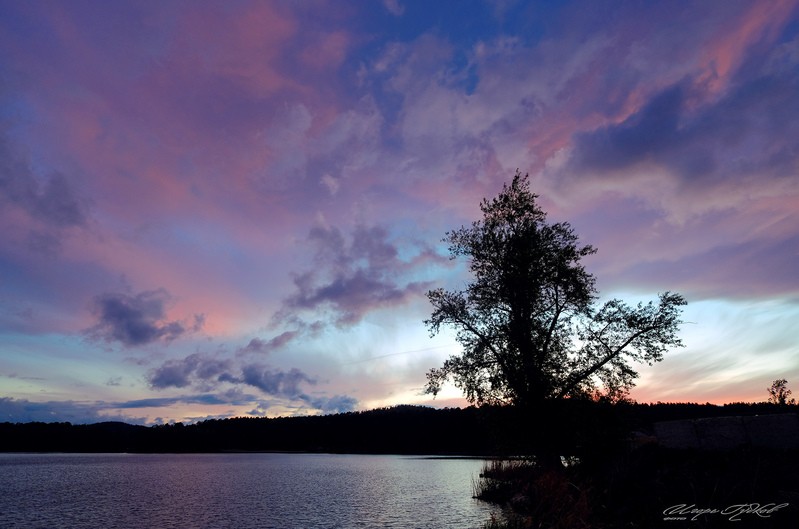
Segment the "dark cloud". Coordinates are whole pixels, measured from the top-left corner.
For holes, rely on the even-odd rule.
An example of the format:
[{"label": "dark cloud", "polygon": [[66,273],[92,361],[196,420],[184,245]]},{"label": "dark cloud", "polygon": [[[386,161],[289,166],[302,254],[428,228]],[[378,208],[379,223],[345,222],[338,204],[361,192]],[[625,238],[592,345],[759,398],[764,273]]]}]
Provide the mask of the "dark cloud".
[{"label": "dark cloud", "polygon": [[257,407],[247,412],[249,415],[253,416],[262,417],[266,417],[267,413],[266,409],[262,409],[262,408]]},{"label": "dark cloud", "polygon": [[305,401],[314,408],[320,410],[324,413],[346,413],[354,410],[358,404],[358,400],[352,397],[345,395],[336,395],[332,397],[317,397],[303,396]]},{"label": "dark cloud", "polygon": [[83,424],[107,421],[121,421],[133,424],[142,424],[146,421],[142,418],[129,417],[105,411],[118,407],[104,403],[87,403],[71,401],[58,401],[34,402],[24,399],[17,399],[0,397],[0,422],[70,422],[76,424]]},{"label": "dark cloud", "polygon": [[259,338],[252,338],[246,346],[239,349],[239,353],[261,353],[266,352],[268,342]]},{"label": "dark cloud", "polygon": [[667,168],[687,186],[729,186],[729,181],[752,176],[778,178],[795,177],[799,147],[799,56],[796,52],[788,53],[783,47],[767,48],[753,47],[748,57],[733,77],[728,87],[720,94],[716,93],[713,83],[703,79],[688,78],[655,94],[639,110],[622,122],[575,135],[573,139],[573,156],[567,171],[574,174],[597,174],[628,169],[645,162]]},{"label": "dark cloud", "polygon": [[316,249],[314,269],[295,275],[294,280],[297,292],[285,301],[285,311],[331,309],[336,313],[335,320],[337,324],[350,325],[359,322],[366,313],[377,308],[401,304],[412,296],[421,294],[429,287],[429,283],[416,281],[404,282],[401,277],[414,269],[415,262],[400,260],[398,248],[388,240],[388,232],[378,225],[373,227],[357,226],[348,242],[338,228],[315,227],[310,231],[308,239]]},{"label": "dark cloud", "polygon": [[[74,424],[88,424],[109,421],[120,421],[132,424],[145,424],[147,419],[122,415],[116,410],[130,410],[150,408],[168,408],[182,404],[217,405],[258,405],[250,414],[255,415],[266,415],[267,404],[254,395],[233,390],[219,393],[208,393],[159,398],[152,398],[113,402],[94,402],[58,401],[35,402],[24,399],[0,397],[0,422],[24,423],[29,422],[70,422]],[[300,393],[295,399],[325,413],[340,413],[354,410],[358,400],[345,395],[337,395],[333,397],[311,397]],[[289,394],[292,390],[290,383],[287,387]]]},{"label": "dark cloud", "polygon": [[[357,405],[357,399],[344,395],[337,395],[333,397],[312,396],[303,391],[303,385],[315,385],[318,381],[301,370],[296,368],[282,370],[258,363],[245,364],[238,369],[233,369],[231,360],[210,358],[197,352],[182,359],[170,360],[149,372],[147,378],[152,389],[195,387],[209,389],[224,383],[247,386],[258,389],[262,393],[271,397],[298,402],[327,413],[350,411]],[[194,402],[210,404],[251,402],[256,399],[250,396],[243,396],[237,387],[225,393],[224,401],[190,401],[183,397],[172,399],[147,399],[120,404],[118,408],[167,406],[176,399],[182,402]],[[219,396],[207,395],[204,399],[223,398]]]},{"label": "dark cloud", "polygon": [[[261,366],[246,366],[241,378],[236,380],[257,388],[273,397],[286,398],[297,401],[326,413],[341,413],[354,410],[358,403],[357,399],[346,395],[336,395],[332,397],[306,395],[299,390],[300,382],[314,383],[311,379],[299,370],[293,369],[287,372],[277,371]],[[220,393],[209,393],[160,398],[151,398],[104,404],[108,409],[129,409],[169,407],[179,404],[227,405],[244,405],[258,403],[258,407],[249,412],[252,415],[265,416],[269,404],[256,396],[235,389]]]},{"label": "dark cloud", "polygon": [[247,345],[239,349],[239,354],[251,354],[249,353],[266,354],[274,350],[282,348],[300,335],[300,331],[296,330],[291,330],[289,331],[285,331],[268,340],[264,340],[260,338],[254,338],[250,340]]},{"label": "dark cloud", "polygon": [[710,179],[719,168],[718,147],[726,150],[727,146],[717,144],[725,135],[729,137],[731,129],[740,132],[740,124],[729,123],[730,117],[727,109],[720,109],[715,105],[698,112],[690,109],[702,95],[697,93],[698,87],[682,83],[670,87],[652,97],[648,103],[620,124],[606,126],[591,132],[576,135],[574,141],[575,153],[569,170],[578,173],[600,173],[624,170],[642,164],[650,163],[671,169],[672,173],[688,182]]},{"label": "dark cloud", "polygon": [[188,386],[198,381],[212,381],[224,374],[230,367],[230,362],[226,360],[215,359],[206,357],[197,352],[179,360],[168,360],[161,366],[150,371],[147,376],[150,386],[155,389],[162,389],[170,387],[176,387],[180,388]]},{"label": "dark cloud", "polygon": [[59,401],[33,402],[28,400],[0,397],[0,422],[70,422],[76,424],[86,424],[107,421],[120,421],[132,424],[145,424],[145,419],[120,414],[115,411],[148,408],[167,408],[181,404],[220,405],[243,405],[250,404],[258,400],[255,396],[233,391],[216,394],[209,393],[162,398],[153,398],[114,402],[93,402]]},{"label": "dark cloud", "polygon": [[[639,240],[666,240],[665,234],[674,227],[673,236],[688,241],[703,240],[701,245],[682,246],[682,240],[674,240],[675,254],[663,258],[662,247],[657,249],[658,256],[639,259],[617,275],[617,285],[665,284],[699,298],[709,297],[736,298],[792,295],[796,293],[795,265],[799,235],[795,206],[799,185],[799,96],[799,41],[794,33],[793,41],[775,46],[751,46],[737,69],[723,82],[713,79],[687,78],[659,92],[625,121],[574,136],[571,163],[566,164],[561,181],[573,188],[607,187],[633,197],[628,203],[630,225],[617,227]],[[598,226],[609,234],[617,230],[607,221],[618,215],[617,211],[603,211]],[[648,204],[649,212],[632,214],[639,198]]]},{"label": "dark cloud", "polygon": [[274,369],[264,365],[255,363],[242,366],[239,373],[235,373],[230,360],[209,358],[196,352],[182,359],[165,361],[160,367],[151,370],[147,376],[150,386],[155,389],[174,387],[180,388],[192,385],[203,385],[225,382],[235,384],[245,384],[256,388],[269,395],[290,398],[295,398],[301,394],[300,383],[315,384],[315,380],[300,370],[295,368],[285,371]]},{"label": "dark cloud", "polygon": [[301,394],[300,389],[300,383],[316,384],[316,381],[300,370],[295,368],[285,371],[276,370],[260,365],[252,364],[243,367],[240,381],[257,388],[268,395],[279,396],[290,398],[295,398]]},{"label": "dark cloud", "polygon": [[[133,296],[117,293],[104,294],[95,298],[95,308],[99,318],[99,323],[88,331],[90,335],[101,338],[109,342],[116,341],[128,346],[138,346],[161,340],[171,341],[188,331],[180,321],[167,321],[165,317],[165,306],[170,297],[164,289],[159,290],[143,292]],[[203,316],[195,316],[195,323],[192,329],[197,329],[202,325]]]},{"label": "dark cloud", "polygon": [[32,216],[51,225],[61,227],[80,226],[86,224],[86,202],[80,199],[67,177],[59,173],[55,173],[41,182],[33,173],[27,162],[11,146],[5,137],[0,137],[0,202],[12,203],[23,209]]},{"label": "dark cloud", "polygon": [[602,171],[630,166],[647,159],[654,158],[674,147],[680,140],[678,132],[679,117],[684,101],[683,87],[674,86],[658,94],[646,105],[636,113],[620,124],[603,127],[592,132],[578,135],[575,139],[576,157],[575,161],[581,168]]},{"label": "dark cloud", "polygon": [[229,399],[224,397],[224,395],[206,394],[196,395],[182,396],[171,398],[157,398],[141,399],[114,403],[109,405],[110,408],[126,409],[170,407],[179,404],[194,404],[213,405],[236,404],[241,404],[241,402],[233,402]]},{"label": "dark cloud", "polygon": [[196,365],[195,372],[198,378],[205,380],[211,379],[230,369],[230,361],[225,359],[204,358]]},{"label": "dark cloud", "polygon": [[185,387],[191,384],[191,377],[196,367],[196,360],[192,356],[182,360],[172,360],[165,362],[162,366],[151,371],[147,377],[150,386],[155,389],[161,389],[169,387],[176,387],[180,388]]}]

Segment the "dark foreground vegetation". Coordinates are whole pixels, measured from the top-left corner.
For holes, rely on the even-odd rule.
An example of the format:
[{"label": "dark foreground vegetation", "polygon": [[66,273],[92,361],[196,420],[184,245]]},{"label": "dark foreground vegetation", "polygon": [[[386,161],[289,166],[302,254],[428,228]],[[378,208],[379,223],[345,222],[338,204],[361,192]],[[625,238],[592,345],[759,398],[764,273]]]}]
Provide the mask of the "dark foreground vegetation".
[{"label": "dark foreground vegetation", "polygon": [[625,403],[614,405],[585,404],[563,408],[559,426],[572,427],[571,434],[558,432],[543,433],[528,453],[548,455],[559,442],[571,448],[554,464],[546,458],[534,455],[488,461],[474,487],[474,496],[503,507],[483,529],[604,529],[627,528],[776,528],[799,527],[799,451],[796,440],[786,443],[787,449],[740,446],[729,449],[676,449],[665,446],[653,435],[655,422],[727,417],[771,416],[784,413],[797,414],[799,407],[782,403],[733,404],[722,406],[690,404],[667,404],[645,405]]},{"label": "dark foreground vegetation", "polygon": [[475,486],[475,496],[505,507],[504,511],[486,524],[485,529],[521,529],[538,528],[557,529],[682,528],[704,529],[709,528],[799,528],[799,454],[795,451],[771,451],[744,449],[716,452],[666,449],[653,444],[625,451],[602,460],[589,459],[562,469],[543,468],[527,460],[489,462]]}]

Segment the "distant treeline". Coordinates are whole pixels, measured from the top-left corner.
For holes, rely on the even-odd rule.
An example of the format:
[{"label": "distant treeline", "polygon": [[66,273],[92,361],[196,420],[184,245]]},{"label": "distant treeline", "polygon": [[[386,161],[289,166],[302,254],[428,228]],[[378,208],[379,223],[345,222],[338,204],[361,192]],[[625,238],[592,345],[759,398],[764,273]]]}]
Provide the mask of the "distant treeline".
[{"label": "distant treeline", "polygon": [[554,403],[533,420],[512,407],[450,408],[440,409],[405,405],[360,412],[305,417],[213,419],[186,425],[179,423],[146,427],[118,422],[77,425],[66,423],[0,423],[0,452],[196,452],[275,451],[465,455],[518,454],[533,450],[539,436],[573,453],[625,439],[633,431],[652,433],[652,424],[659,421],[708,417],[786,413],[797,413],[799,406],[780,406],[764,403],[740,403],[718,406],[709,404],[673,403],[644,404],[630,403],[613,404],[582,401]]}]

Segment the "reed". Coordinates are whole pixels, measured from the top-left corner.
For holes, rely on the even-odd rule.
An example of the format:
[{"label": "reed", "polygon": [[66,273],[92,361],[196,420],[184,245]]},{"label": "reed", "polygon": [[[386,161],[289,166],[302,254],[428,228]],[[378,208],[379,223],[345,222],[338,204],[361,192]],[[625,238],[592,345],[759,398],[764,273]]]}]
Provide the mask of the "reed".
[{"label": "reed", "polygon": [[538,465],[532,457],[527,459],[492,460],[485,463],[478,479],[473,485],[474,497],[505,507],[501,514],[496,514],[484,525],[484,529],[523,529],[544,527],[552,529],[586,529],[590,528],[589,490],[584,490],[569,479],[570,472],[565,468],[555,469],[542,465]]}]

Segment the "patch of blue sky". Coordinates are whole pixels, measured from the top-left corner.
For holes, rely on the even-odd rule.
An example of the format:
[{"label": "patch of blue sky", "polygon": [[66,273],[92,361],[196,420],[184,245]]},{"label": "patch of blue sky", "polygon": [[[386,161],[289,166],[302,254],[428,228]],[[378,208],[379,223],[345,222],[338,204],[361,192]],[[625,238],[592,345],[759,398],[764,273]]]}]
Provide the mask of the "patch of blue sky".
[{"label": "patch of blue sky", "polygon": [[779,42],[783,44],[792,44],[795,50],[799,45],[799,41],[796,39],[799,39],[799,20],[793,20],[786,24],[779,38]]},{"label": "patch of blue sky", "polygon": [[[386,10],[372,10],[365,22],[368,26],[370,18],[376,26],[379,22],[382,27],[379,39],[375,39],[360,48],[357,60],[361,64],[375,64],[393,43],[408,44],[423,36],[432,36],[447,42],[453,51],[447,78],[456,80],[455,85],[468,95],[473,93],[479,81],[476,69],[472,61],[474,50],[480,43],[491,42],[497,39],[511,37],[521,45],[528,46],[535,44],[545,35],[558,6],[551,2],[533,6],[528,2],[462,2],[456,1],[422,2],[402,2],[403,13],[399,16],[390,15]],[[401,107],[401,98],[370,84],[371,93],[382,101],[381,109],[388,110],[386,117],[389,124],[393,122],[391,110]],[[388,70],[385,75],[394,73]]]},{"label": "patch of blue sky", "polygon": [[645,394],[649,399],[676,400],[728,400],[731,395],[757,400],[765,400],[765,388],[770,380],[786,378],[790,381],[799,377],[799,346],[796,342],[794,327],[799,317],[799,304],[783,300],[749,301],[707,300],[691,303],[685,308],[684,321],[680,334],[686,347],[672,350],[665,354],[662,362],[651,367],[641,366],[640,394],[636,391],[632,395]]},{"label": "patch of blue sky", "polygon": [[528,44],[536,42],[544,35],[552,18],[562,7],[556,2],[520,2],[462,1],[451,0],[432,2],[418,1],[406,2],[402,4],[405,8],[403,15],[388,29],[389,38],[408,41],[431,31],[460,48],[468,48],[480,41],[493,39],[503,35],[515,35]]}]

